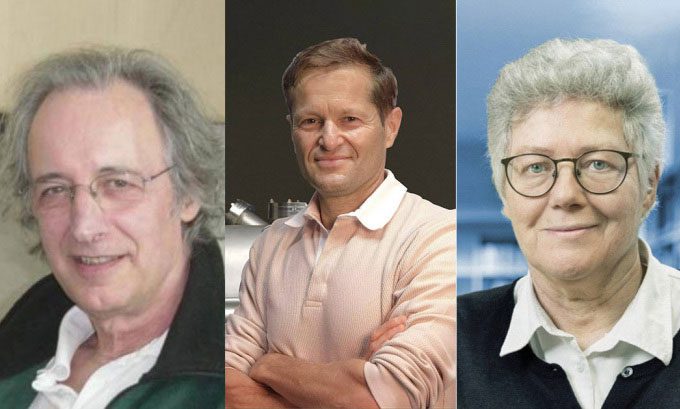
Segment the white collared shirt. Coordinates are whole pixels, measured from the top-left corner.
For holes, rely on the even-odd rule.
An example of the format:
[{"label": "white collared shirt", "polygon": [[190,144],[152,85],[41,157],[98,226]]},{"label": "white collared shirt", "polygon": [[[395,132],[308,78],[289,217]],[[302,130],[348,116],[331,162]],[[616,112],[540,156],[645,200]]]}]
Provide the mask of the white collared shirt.
[{"label": "white collared shirt", "polygon": [[[349,217],[355,217],[367,230],[377,230],[383,228],[393,217],[408,189],[396,179],[390,170],[385,169],[385,178],[375,191],[354,211],[344,214],[338,216],[338,218]],[[284,223],[291,227],[298,228],[302,227],[307,220],[314,220],[320,226],[318,237],[314,237],[317,243],[316,250],[317,261],[322,251],[328,236],[328,231],[321,222],[318,193],[315,193],[306,208],[295,215]]]},{"label": "white collared shirt", "polygon": [[37,375],[31,386],[38,392],[29,409],[96,409],[103,408],[117,395],[125,389],[137,383],[141,377],[145,373],[155,364],[167,335],[167,330],[160,336],[154,339],[139,350],[120,357],[98,368],[89,378],[79,393],[61,383],[70,376],[72,358],[79,346],[93,334],[94,329],[87,315],[75,305],[65,314],[60,326],[56,354],[43,369],[38,370]]},{"label": "white collared shirt", "polygon": [[536,297],[529,273],[517,282],[514,291],[515,305],[509,329],[500,352],[500,357],[516,351],[529,344],[536,356],[546,362],[559,365],[565,372],[579,404],[585,409],[601,408],[618,375],[626,377],[632,374],[632,366],[657,358],[667,366],[672,359],[673,337],[680,328],[680,271],[662,264],[652,256],[648,246],[644,241],[639,240],[640,255],[643,265],[647,262],[647,270],[639,289],[621,317],[608,333],[585,350],[581,350],[574,336],[557,328]]}]

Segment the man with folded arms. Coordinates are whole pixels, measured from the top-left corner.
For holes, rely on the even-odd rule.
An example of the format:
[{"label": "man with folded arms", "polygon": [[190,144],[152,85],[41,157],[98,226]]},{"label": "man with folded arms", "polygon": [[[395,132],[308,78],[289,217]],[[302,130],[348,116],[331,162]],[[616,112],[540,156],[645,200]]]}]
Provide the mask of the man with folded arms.
[{"label": "man with folded arms", "polygon": [[396,105],[397,87],[393,73],[355,39],[336,39],[311,46],[297,55],[283,75],[283,89],[288,106],[293,144],[301,173],[316,190],[307,209],[290,218],[277,221],[254,242],[242,279],[239,307],[227,322],[225,345],[227,407],[304,407],[399,408],[452,407],[455,397],[455,214],[410,193],[385,166],[386,150],[394,144],[403,114]]}]

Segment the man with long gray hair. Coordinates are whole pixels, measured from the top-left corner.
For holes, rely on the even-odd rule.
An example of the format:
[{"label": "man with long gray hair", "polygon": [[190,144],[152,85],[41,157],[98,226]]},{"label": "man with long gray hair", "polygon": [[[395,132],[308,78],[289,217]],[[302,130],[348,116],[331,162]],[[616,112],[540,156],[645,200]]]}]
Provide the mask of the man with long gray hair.
[{"label": "man with long gray hair", "polygon": [[148,51],[111,48],[88,48],[55,55],[39,63],[23,76],[2,143],[2,182],[7,189],[6,212],[16,214],[25,227],[38,233],[37,251],[45,257],[52,273],[33,286],[14,306],[0,324],[0,401],[5,408],[153,408],[220,407],[224,406],[224,377],[222,364],[224,268],[216,237],[223,213],[224,142],[200,108],[192,90],[167,62]]}]

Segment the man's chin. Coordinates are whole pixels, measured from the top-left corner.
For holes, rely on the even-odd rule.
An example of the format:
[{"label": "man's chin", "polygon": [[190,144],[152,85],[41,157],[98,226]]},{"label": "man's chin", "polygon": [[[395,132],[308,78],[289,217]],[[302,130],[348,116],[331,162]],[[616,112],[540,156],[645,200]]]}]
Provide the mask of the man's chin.
[{"label": "man's chin", "polygon": [[330,175],[310,181],[320,195],[324,197],[337,197],[346,195],[349,189],[348,184],[348,178],[344,175]]},{"label": "man's chin", "polygon": [[89,315],[87,316],[96,317],[102,319],[118,315],[124,310],[127,303],[121,294],[106,288],[101,288],[90,291],[88,294],[80,294],[73,297],[75,304]]}]

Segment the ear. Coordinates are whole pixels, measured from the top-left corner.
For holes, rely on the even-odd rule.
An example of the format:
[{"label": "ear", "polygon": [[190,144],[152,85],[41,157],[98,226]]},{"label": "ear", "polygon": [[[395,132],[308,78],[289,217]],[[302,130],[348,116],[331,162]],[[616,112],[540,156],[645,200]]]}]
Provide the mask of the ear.
[{"label": "ear", "polygon": [[395,107],[387,114],[384,121],[385,135],[385,148],[389,148],[393,145],[398,133],[400,127],[402,116],[402,111],[400,107]]},{"label": "ear", "polygon": [[183,223],[189,223],[193,221],[197,216],[200,209],[200,206],[198,202],[192,198],[188,198],[182,205],[182,207],[180,210],[180,217]]},{"label": "ear", "polygon": [[644,194],[643,205],[643,214],[647,214],[654,204],[656,200],[657,189],[660,177],[660,170],[659,165],[656,165],[653,173],[649,177],[649,187]]}]

